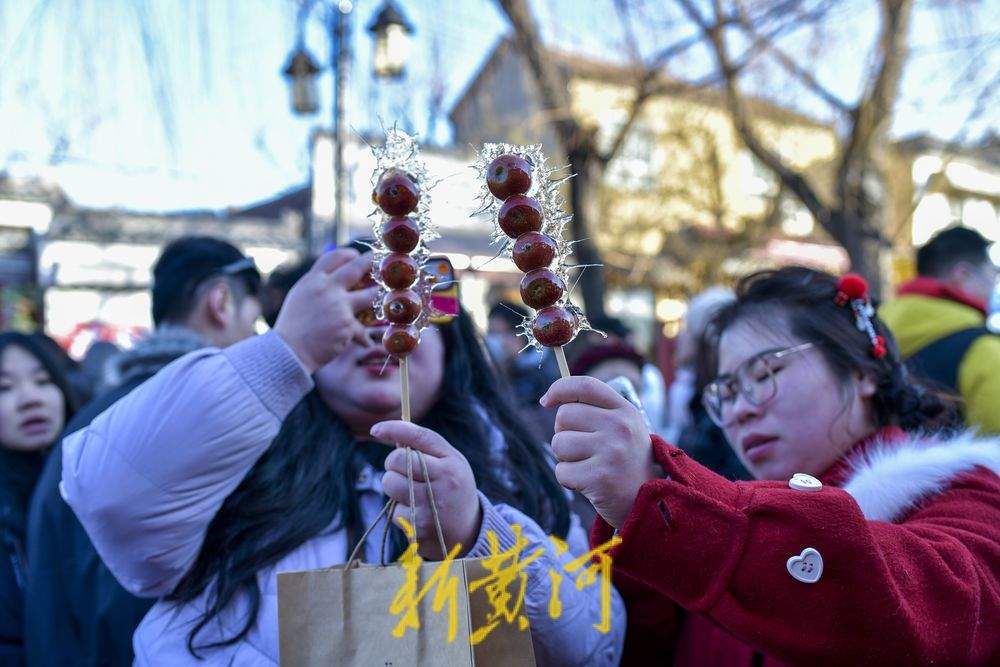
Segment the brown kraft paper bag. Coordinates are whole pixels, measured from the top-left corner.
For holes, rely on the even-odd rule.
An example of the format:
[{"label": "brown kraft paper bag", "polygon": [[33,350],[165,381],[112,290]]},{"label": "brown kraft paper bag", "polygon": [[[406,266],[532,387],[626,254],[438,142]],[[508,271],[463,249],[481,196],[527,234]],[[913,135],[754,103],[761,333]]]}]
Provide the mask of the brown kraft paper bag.
[{"label": "brown kraft paper bag", "polygon": [[[280,662],[283,667],[357,666],[374,667],[533,666],[535,662],[529,629],[503,619],[479,643],[471,644],[472,633],[488,625],[494,608],[489,598],[499,592],[485,585],[470,593],[470,583],[490,576],[481,559],[455,559],[448,562],[446,571],[442,562],[421,562],[408,583],[406,567],[400,563],[376,565],[359,564],[356,557],[367,537],[382,516],[392,516],[395,505],[391,500],[365,533],[346,564],[324,569],[278,573]],[[408,585],[418,591],[428,590],[424,596],[410,595],[408,626],[399,607],[401,593]],[[442,553],[446,552],[432,493],[428,488]],[[507,594],[516,597],[517,579],[508,583]]]}]

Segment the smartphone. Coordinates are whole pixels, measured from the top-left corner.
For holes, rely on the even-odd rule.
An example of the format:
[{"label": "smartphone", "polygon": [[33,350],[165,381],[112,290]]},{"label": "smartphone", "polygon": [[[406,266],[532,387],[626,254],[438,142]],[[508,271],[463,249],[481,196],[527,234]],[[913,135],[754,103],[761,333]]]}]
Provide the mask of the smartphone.
[{"label": "smartphone", "polygon": [[451,261],[445,256],[430,256],[424,265],[424,272],[433,283],[431,298],[431,307],[433,312],[430,319],[431,323],[440,324],[448,323],[458,316],[460,310],[459,287]]}]

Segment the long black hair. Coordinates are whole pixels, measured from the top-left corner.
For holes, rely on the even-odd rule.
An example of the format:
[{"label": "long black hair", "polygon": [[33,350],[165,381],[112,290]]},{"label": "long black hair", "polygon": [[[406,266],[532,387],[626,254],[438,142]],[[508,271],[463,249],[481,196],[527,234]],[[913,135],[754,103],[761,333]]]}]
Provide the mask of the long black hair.
[{"label": "long black hair", "polygon": [[[370,444],[358,445],[345,423],[328,408],[315,389],[290,413],[272,444],[233,493],[229,495],[210,524],[197,561],[167,599],[187,603],[209,589],[208,608],[188,635],[188,650],[197,657],[197,650],[231,645],[244,639],[256,620],[262,602],[256,573],[274,564],[308,540],[328,529],[347,529],[353,541],[361,530],[359,505],[354,490],[356,458],[372,448]],[[569,505],[541,443],[533,438],[499,388],[495,373],[468,314],[463,310],[453,322],[439,327],[445,344],[445,365],[440,397],[420,424],[439,433],[466,457],[475,475],[477,487],[493,501],[510,504],[538,521],[546,531],[565,538],[570,524]],[[211,644],[195,646],[197,634],[239,596],[245,596],[249,612],[238,634]],[[503,450],[497,453],[497,435],[503,438]]]},{"label": "long black hair", "polygon": [[795,337],[814,344],[836,376],[844,382],[856,372],[874,378],[878,386],[871,405],[876,428],[895,424],[908,431],[934,431],[951,429],[959,425],[957,405],[950,396],[927,386],[909,372],[901,360],[897,342],[888,327],[876,315],[871,319],[876,333],[884,338],[887,354],[881,358],[874,357],[868,336],[857,329],[851,308],[835,304],[838,279],[828,273],[798,266],[761,271],[741,279],[736,288],[736,301],[720,310],[712,322],[711,331],[716,343],[725,331],[739,321],[752,320],[773,321],[775,316],[785,316]]}]

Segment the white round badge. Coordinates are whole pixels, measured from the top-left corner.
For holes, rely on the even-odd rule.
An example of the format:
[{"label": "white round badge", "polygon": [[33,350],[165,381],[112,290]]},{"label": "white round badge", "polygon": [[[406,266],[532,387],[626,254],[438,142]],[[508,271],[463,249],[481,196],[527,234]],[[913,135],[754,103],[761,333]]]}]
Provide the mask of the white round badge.
[{"label": "white round badge", "polygon": [[810,475],[803,473],[795,473],[792,478],[788,481],[788,485],[791,489],[808,492],[813,492],[820,491],[823,485],[818,479]]}]

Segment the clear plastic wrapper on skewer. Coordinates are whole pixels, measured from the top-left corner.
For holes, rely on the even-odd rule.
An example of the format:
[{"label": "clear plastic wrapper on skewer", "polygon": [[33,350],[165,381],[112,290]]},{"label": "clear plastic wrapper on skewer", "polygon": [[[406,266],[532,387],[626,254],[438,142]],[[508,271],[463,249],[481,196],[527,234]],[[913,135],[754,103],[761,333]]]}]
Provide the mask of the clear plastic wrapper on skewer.
[{"label": "clear plastic wrapper on skewer", "polygon": [[374,239],[372,277],[380,288],[373,304],[376,318],[390,322],[382,339],[387,353],[399,359],[402,390],[402,418],[410,420],[409,399],[408,355],[417,347],[421,330],[428,325],[433,312],[431,294],[434,282],[422,269],[430,254],[426,244],[439,236],[429,216],[431,182],[428,177],[426,166],[419,158],[419,147],[414,138],[396,128],[391,128],[387,133],[385,145],[372,148],[377,164],[372,177],[372,200],[376,207],[371,216]]},{"label": "clear plastic wrapper on skewer", "polygon": [[475,164],[482,183],[476,215],[487,215],[494,221],[493,243],[500,248],[498,255],[510,257],[525,274],[521,282],[521,297],[525,304],[536,312],[518,327],[518,333],[525,336],[530,347],[554,347],[563,376],[569,375],[561,347],[572,341],[581,330],[592,330],[582,311],[571,302],[568,257],[572,252],[571,243],[563,237],[572,216],[565,211],[565,200],[559,188],[566,179],[556,177],[557,169],[549,165],[539,145],[523,146],[491,143],[483,146]]}]

